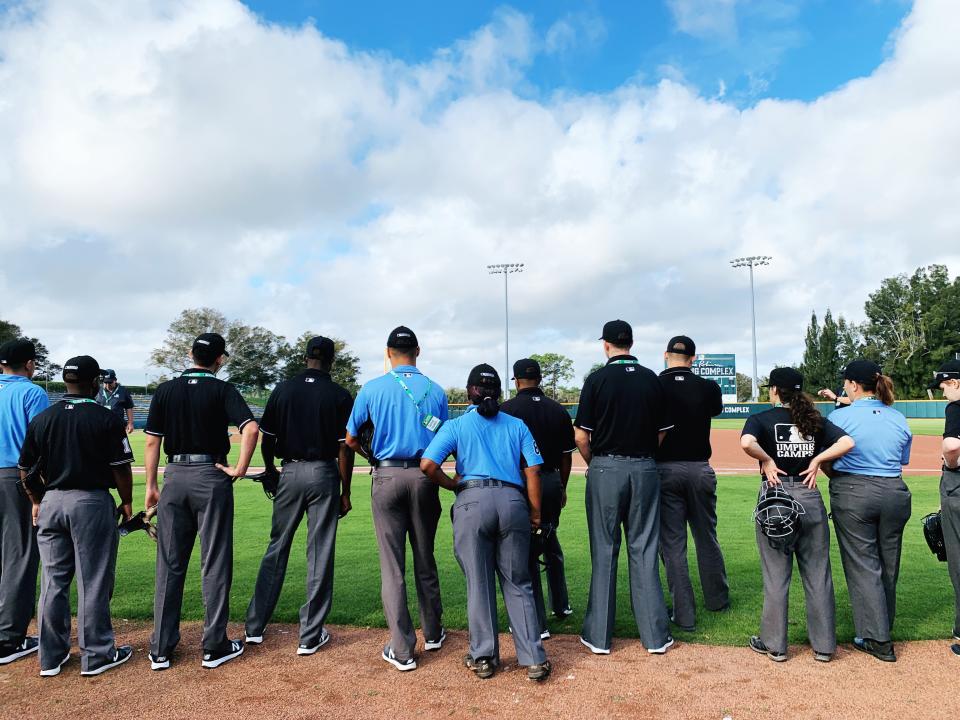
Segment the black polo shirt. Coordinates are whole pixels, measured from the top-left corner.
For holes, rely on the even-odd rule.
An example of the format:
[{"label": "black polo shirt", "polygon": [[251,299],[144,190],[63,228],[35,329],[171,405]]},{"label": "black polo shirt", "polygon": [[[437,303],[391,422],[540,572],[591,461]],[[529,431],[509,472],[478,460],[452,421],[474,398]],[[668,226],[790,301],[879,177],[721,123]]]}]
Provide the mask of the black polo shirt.
[{"label": "black polo shirt", "polygon": [[523,420],[532,434],[544,461],[542,471],[547,472],[559,470],[563,453],[570,453],[576,450],[573,426],[569,413],[557,402],[546,396],[540,387],[520,389],[516,396],[501,405],[501,410],[505,413]]},{"label": "black polo shirt", "polygon": [[945,424],[943,438],[960,438],[960,401],[955,401],[948,404],[945,409]]},{"label": "black polo shirt", "polygon": [[846,435],[845,431],[825,419],[819,431],[812,437],[803,437],[792,421],[790,410],[784,407],[779,407],[749,416],[742,431],[742,435],[751,435],[756,438],[759,445],[775,462],[777,467],[792,476],[796,476],[808,467],[812,458]]},{"label": "black polo shirt", "polygon": [[328,372],[315,369],[307,369],[292,379],[279,383],[270,395],[259,427],[264,434],[276,437],[277,444],[276,455],[287,460],[333,460],[337,458],[341,441],[346,438],[346,427],[353,405],[353,400],[349,392],[333,381]]},{"label": "black polo shirt", "polygon": [[673,427],[665,393],[656,374],[641,364],[632,355],[621,355],[609,359],[607,364],[588,376],[582,389],[575,425],[591,433],[591,450],[593,455],[655,456],[658,445],[658,433]]},{"label": "black polo shirt", "polygon": [[666,435],[657,453],[657,461],[708,461],[712,453],[710,441],[711,418],[723,412],[722,392],[718,383],[699,377],[686,367],[667,368],[660,373],[659,380],[665,392],[667,401],[672,410],[674,426]]},{"label": "black polo shirt", "polygon": [[230,449],[228,426],[233,425],[239,428],[254,419],[251,411],[234,385],[216,378],[211,372],[201,369],[189,369],[179,377],[159,385],[152,399],[145,428],[145,433],[164,438],[164,450],[167,455],[184,454],[199,454],[226,456]]},{"label": "black polo shirt", "polygon": [[134,458],[125,430],[126,425],[117,415],[90,399],[68,394],[34,418],[28,426],[18,465],[21,470],[30,470],[39,460],[41,473],[47,490],[82,490],[109,489],[115,486],[111,467],[132,463]]},{"label": "black polo shirt", "polygon": [[132,397],[128,390],[123,386],[118,384],[117,388],[111,393],[105,386],[100,389],[96,399],[97,403],[109,409],[126,422],[126,410],[135,408],[134,402]]}]

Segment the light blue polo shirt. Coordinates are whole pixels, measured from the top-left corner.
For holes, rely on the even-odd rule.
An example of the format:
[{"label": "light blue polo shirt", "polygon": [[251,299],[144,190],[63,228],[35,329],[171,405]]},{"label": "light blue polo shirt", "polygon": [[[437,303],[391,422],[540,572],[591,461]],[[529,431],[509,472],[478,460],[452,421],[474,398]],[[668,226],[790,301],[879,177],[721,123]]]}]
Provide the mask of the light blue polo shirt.
[{"label": "light blue polo shirt", "polygon": [[526,424],[521,420],[501,412],[491,418],[483,418],[473,406],[461,417],[445,423],[424,453],[424,457],[440,464],[451,454],[456,452],[456,471],[464,481],[483,479],[496,479],[523,487],[524,481],[521,472],[521,454],[528,466],[541,465],[543,461],[538,448]]},{"label": "light blue polo shirt", "polygon": [[24,376],[2,374],[0,378],[0,468],[16,468],[29,422],[38,414],[49,407],[50,403],[46,392]]},{"label": "light blue polo shirt", "polygon": [[409,390],[409,396],[394,376],[390,373],[366,383],[357,395],[347,426],[348,433],[358,438],[360,426],[369,419],[374,425],[372,451],[377,460],[418,458],[436,434],[422,425],[422,418],[429,414],[445,422],[449,418],[447,398],[442,388],[422,374],[415,366],[396,366],[393,371]]},{"label": "light blue polo shirt", "polygon": [[864,398],[855,401],[848,407],[830,413],[829,420],[853,438],[856,447],[833,463],[834,470],[845,473],[886,477],[895,477],[902,474],[902,466],[909,463],[912,441],[912,435],[905,417],[898,411],[873,398]]}]

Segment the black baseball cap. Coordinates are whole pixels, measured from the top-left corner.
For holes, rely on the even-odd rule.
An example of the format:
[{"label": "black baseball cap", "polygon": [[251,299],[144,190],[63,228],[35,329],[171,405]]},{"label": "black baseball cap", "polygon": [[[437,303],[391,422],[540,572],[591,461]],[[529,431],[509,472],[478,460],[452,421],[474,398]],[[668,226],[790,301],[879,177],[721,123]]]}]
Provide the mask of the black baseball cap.
[{"label": "black baseball cap", "polygon": [[413,349],[418,347],[418,341],[414,332],[406,326],[399,326],[389,333],[386,347],[396,349]]},{"label": "black baseball cap", "polygon": [[102,379],[106,382],[112,382],[116,380],[117,376],[115,370],[111,369],[104,369],[101,374]]},{"label": "black baseball cap", "polygon": [[229,357],[229,353],[226,351],[225,340],[219,333],[204,333],[195,338],[192,348],[195,349],[202,348],[213,353],[214,357],[218,357],[223,354]]},{"label": "black baseball cap", "polygon": [[878,375],[882,374],[882,369],[878,364],[872,361],[864,359],[859,359],[850,363],[845,367],[843,377],[846,380],[850,380],[862,384],[874,382]]},{"label": "black baseball cap", "polygon": [[499,388],[501,384],[499,376],[495,368],[487,364],[480,364],[473,368],[470,372],[467,383],[468,387],[473,386],[492,388]]},{"label": "black baseball cap", "polygon": [[526,379],[537,380],[542,379],[542,375],[541,368],[538,362],[532,359],[526,358],[515,362],[513,366],[513,380]]},{"label": "black baseball cap", "polygon": [[771,371],[767,384],[761,387],[773,387],[796,390],[802,390],[804,379],[803,375],[795,369],[790,367],[785,367],[781,368],[776,368]]},{"label": "black baseball cap", "polygon": [[940,385],[944,380],[956,379],[960,380],[960,360],[950,360],[941,365],[934,375],[934,381],[928,387],[932,390],[940,389]]},{"label": "black baseball cap", "polygon": [[91,356],[84,355],[74,357],[66,361],[63,368],[62,375],[64,381],[71,383],[86,382],[97,379],[101,376],[101,371],[98,362]]},{"label": "black baseball cap", "polygon": [[633,341],[632,327],[625,321],[617,319],[604,324],[601,339],[619,346],[632,345]]},{"label": "black baseball cap", "polygon": [[315,336],[309,340],[306,346],[306,357],[312,359],[317,359],[330,361],[334,358],[335,348],[333,340],[322,336]]},{"label": "black baseball cap", "polygon": [[0,345],[0,364],[13,365],[20,365],[29,361],[37,359],[36,349],[33,343],[25,339],[14,339]]},{"label": "black baseball cap", "polygon": [[674,336],[668,343],[666,352],[685,355],[689,357],[696,355],[696,346],[693,340],[687,336]]}]

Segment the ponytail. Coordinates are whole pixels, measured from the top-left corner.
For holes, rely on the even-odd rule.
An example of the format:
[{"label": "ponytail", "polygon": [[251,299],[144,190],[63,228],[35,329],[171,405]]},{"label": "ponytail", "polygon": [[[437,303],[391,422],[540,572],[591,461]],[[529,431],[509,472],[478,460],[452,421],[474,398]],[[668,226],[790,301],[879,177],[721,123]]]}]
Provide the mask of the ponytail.
[{"label": "ponytail", "polygon": [[[874,382],[874,394],[884,405],[891,406],[895,402],[894,385],[892,380],[888,375],[878,374]],[[867,385],[864,389],[870,389]]]},{"label": "ponytail", "polygon": [[468,392],[468,396],[472,404],[477,405],[477,411],[482,417],[489,418],[493,418],[499,413],[500,407],[499,399],[501,394],[499,386],[494,387],[476,386],[471,386],[467,388]]},{"label": "ponytail", "polygon": [[481,401],[478,406],[478,411],[480,415],[486,418],[492,418],[498,414],[500,406],[497,398],[486,396]]},{"label": "ponytail", "polygon": [[802,436],[812,438],[823,428],[823,417],[814,404],[812,398],[804,392],[790,388],[778,388],[777,392],[782,403],[789,406],[792,423],[796,426]]}]

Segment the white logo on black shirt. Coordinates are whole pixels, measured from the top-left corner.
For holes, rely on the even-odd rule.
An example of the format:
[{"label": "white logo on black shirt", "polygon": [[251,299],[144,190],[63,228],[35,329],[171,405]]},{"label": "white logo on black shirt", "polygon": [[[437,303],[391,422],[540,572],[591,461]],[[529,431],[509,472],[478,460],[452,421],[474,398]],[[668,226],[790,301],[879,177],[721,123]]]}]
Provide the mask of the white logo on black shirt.
[{"label": "white logo on black shirt", "polygon": [[538,396],[535,396],[532,398],[534,402],[540,402],[541,400],[542,399]]},{"label": "white logo on black shirt", "polygon": [[635,372],[636,368],[632,366],[628,366],[625,368],[626,372]]},{"label": "white logo on black shirt", "polygon": [[681,382],[685,381],[685,378],[681,375],[678,375],[674,376],[675,381],[679,381]]},{"label": "white logo on black shirt", "polygon": [[199,380],[195,379],[189,379],[188,382],[188,384],[197,384]]},{"label": "white logo on black shirt", "polygon": [[787,423],[776,423],[774,427],[778,458],[803,458],[812,457],[815,453],[815,445],[813,437],[804,437],[795,425]]},{"label": "white logo on black shirt", "polygon": [[306,379],[305,377],[305,382],[310,383],[314,383],[316,378],[308,377]]}]

